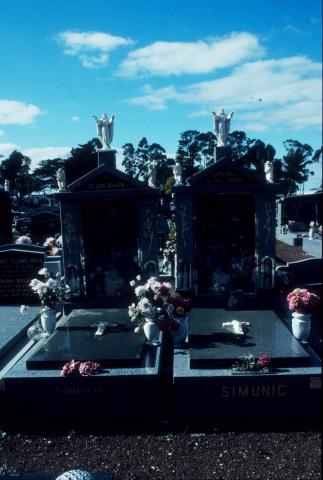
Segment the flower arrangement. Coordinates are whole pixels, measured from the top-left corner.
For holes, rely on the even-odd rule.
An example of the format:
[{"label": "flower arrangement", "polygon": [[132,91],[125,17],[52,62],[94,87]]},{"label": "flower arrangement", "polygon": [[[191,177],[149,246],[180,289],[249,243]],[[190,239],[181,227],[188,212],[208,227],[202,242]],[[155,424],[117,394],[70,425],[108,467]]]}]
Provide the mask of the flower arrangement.
[{"label": "flower arrangement", "polygon": [[236,363],[232,367],[233,372],[273,372],[274,370],[272,366],[271,357],[268,355],[262,355],[257,358],[250,354],[249,355],[245,355],[239,358]]},{"label": "flower arrangement", "polygon": [[15,242],[16,244],[25,245],[31,245],[33,243],[30,237],[26,235],[24,235],[19,237],[18,237]]},{"label": "flower arrangement", "polygon": [[56,308],[57,304],[63,303],[64,301],[69,299],[70,293],[70,289],[61,275],[60,273],[57,273],[56,278],[52,278],[47,268],[42,268],[37,274],[44,277],[44,281],[35,278],[31,280],[29,285],[34,292],[38,295],[40,299],[41,307],[46,308]]},{"label": "flower arrangement", "polygon": [[311,292],[306,289],[297,288],[290,292],[287,296],[288,305],[289,309],[293,312],[302,313],[311,313],[319,304],[320,300],[319,296]]},{"label": "flower arrangement", "polygon": [[66,363],[63,367],[61,371],[61,376],[88,376],[96,374],[102,370],[102,365],[96,362],[90,361],[83,362],[71,360],[71,361]]},{"label": "flower arrangement", "polygon": [[51,256],[57,255],[61,255],[62,253],[62,239],[61,235],[57,235],[54,237],[48,237],[44,243],[43,244],[46,248],[47,254]]},{"label": "flower arrangement", "polygon": [[173,291],[172,284],[166,282],[160,283],[156,277],[151,277],[143,284],[141,283],[141,276],[139,274],[130,284],[133,288],[138,301],[128,307],[128,311],[131,321],[138,323],[134,331],[138,332],[147,322],[156,324],[160,330],[177,330],[180,325],[179,318],[186,316],[191,309],[191,299],[184,297]]}]

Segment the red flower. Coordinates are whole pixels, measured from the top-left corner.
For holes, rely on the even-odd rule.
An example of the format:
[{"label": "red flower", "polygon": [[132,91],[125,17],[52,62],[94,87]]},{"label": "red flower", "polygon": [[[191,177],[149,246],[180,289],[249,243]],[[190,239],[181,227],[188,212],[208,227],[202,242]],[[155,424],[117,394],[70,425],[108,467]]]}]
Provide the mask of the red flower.
[{"label": "red flower", "polygon": [[269,367],[271,363],[271,357],[268,355],[260,355],[258,359],[258,364],[259,364],[263,367]]}]

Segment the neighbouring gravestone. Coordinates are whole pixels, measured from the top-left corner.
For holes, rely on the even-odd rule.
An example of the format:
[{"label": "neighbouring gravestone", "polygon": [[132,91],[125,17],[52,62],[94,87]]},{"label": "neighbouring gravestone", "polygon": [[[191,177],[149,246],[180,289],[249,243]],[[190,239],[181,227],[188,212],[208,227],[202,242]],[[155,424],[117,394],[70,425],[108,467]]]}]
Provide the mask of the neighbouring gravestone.
[{"label": "neighbouring gravestone", "polygon": [[37,276],[37,274],[43,266],[45,258],[45,248],[31,245],[23,245],[9,244],[0,246],[0,304],[37,304],[39,300],[29,286],[30,281]]}]

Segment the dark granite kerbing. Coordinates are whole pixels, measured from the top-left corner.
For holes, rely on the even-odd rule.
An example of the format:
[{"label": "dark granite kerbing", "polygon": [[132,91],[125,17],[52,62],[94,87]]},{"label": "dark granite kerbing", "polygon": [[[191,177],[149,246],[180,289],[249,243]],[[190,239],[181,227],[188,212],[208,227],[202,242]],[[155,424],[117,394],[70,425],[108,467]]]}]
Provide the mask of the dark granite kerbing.
[{"label": "dark granite kerbing", "polygon": [[[236,311],[229,311],[222,309],[194,309],[191,313],[190,318],[189,341],[189,368],[230,368],[240,356],[251,354],[257,357],[261,355],[270,355],[274,367],[298,367],[310,365],[310,359],[308,354],[276,314],[272,310]],[[222,322],[229,322],[233,320],[244,322],[250,322],[249,332],[241,337],[225,330],[222,326]]]}]

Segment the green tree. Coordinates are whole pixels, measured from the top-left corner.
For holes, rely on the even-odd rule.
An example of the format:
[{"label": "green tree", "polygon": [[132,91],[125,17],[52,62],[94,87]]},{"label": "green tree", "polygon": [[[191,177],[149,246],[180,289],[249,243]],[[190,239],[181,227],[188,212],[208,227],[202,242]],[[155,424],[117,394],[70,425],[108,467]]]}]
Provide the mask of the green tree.
[{"label": "green tree", "polygon": [[10,191],[16,193],[18,199],[22,200],[22,197],[28,193],[30,186],[30,177],[29,170],[30,172],[31,158],[24,156],[20,151],[14,150],[9,156],[9,157],[1,162],[0,168],[0,172],[1,184],[7,179],[10,185]]},{"label": "green tree", "polygon": [[96,149],[102,146],[97,138],[93,138],[93,139],[84,144],[72,149],[71,151],[70,158],[66,159],[63,165],[65,169],[66,177],[67,184],[73,182],[98,166],[98,157]]},{"label": "green tree", "polygon": [[176,154],[176,159],[181,165],[183,178],[184,180],[192,175],[198,171],[202,161],[201,145],[199,140],[200,132],[193,130],[188,130],[181,133]]},{"label": "green tree", "polygon": [[136,171],[135,178],[143,180],[143,179],[147,178],[148,167],[149,159],[149,145],[147,140],[146,137],[144,137],[139,141],[138,146],[135,152],[135,161]]},{"label": "green tree", "polygon": [[289,139],[284,142],[283,143],[287,153],[283,158],[282,167],[285,179],[289,181],[288,189],[286,193],[289,194],[293,194],[297,192],[304,183],[308,180],[309,176],[315,174],[307,167],[313,163],[313,148],[307,144],[302,144],[296,140]]},{"label": "green tree", "polygon": [[135,149],[132,143],[127,143],[123,145],[123,158],[122,165],[123,165],[125,169],[125,173],[133,177],[135,177],[136,173],[135,154]]},{"label": "green tree", "polygon": [[203,166],[206,167],[214,163],[214,149],[216,145],[216,139],[215,135],[211,132],[210,131],[206,133],[200,133],[198,137],[199,146],[203,160]]},{"label": "green tree", "polygon": [[56,173],[59,167],[64,167],[64,161],[60,158],[54,159],[40,160],[38,167],[34,169],[32,179],[32,191],[40,191],[46,188],[57,188]]},{"label": "green tree", "polygon": [[271,144],[265,144],[262,140],[257,139],[248,149],[241,161],[242,164],[250,168],[255,169],[258,173],[263,174],[264,172],[264,166],[265,162],[269,160],[273,162],[275,157],[276,151]]},{"label": "green tree", "polygon": [[230,146],[232,150],[232,157],[243,163],[243,160],[247,154],[251,146],[256,140],[248,138],[245,132],[241,131],[234,131],[228,134],[227,142],[228,146]]}]

